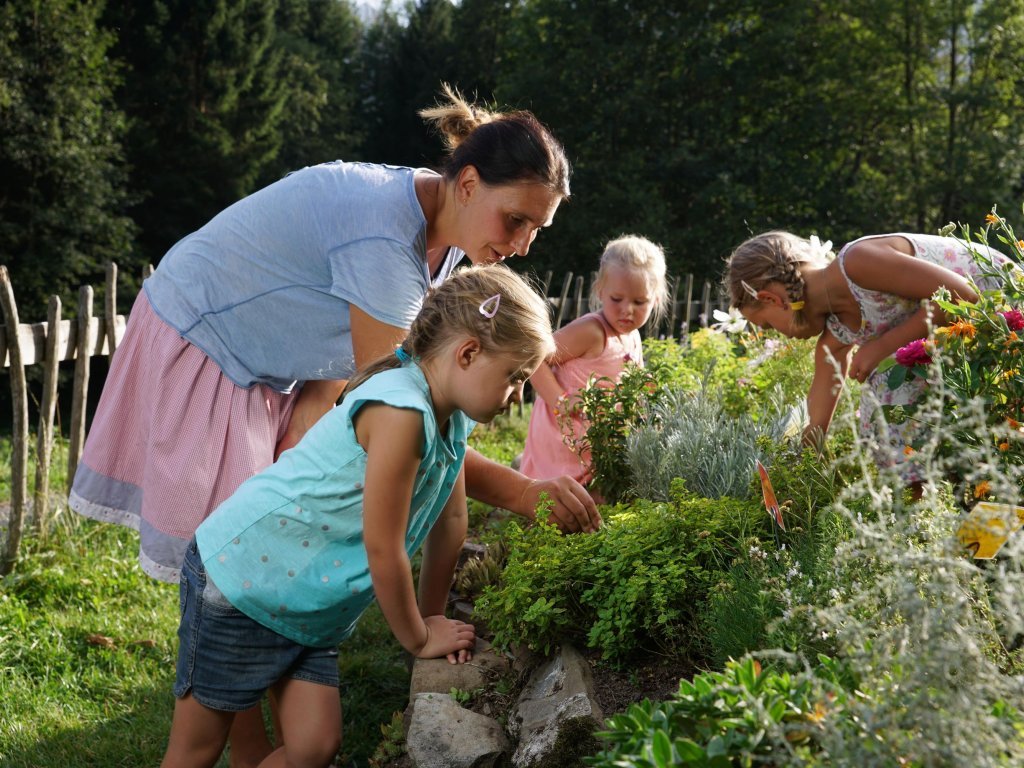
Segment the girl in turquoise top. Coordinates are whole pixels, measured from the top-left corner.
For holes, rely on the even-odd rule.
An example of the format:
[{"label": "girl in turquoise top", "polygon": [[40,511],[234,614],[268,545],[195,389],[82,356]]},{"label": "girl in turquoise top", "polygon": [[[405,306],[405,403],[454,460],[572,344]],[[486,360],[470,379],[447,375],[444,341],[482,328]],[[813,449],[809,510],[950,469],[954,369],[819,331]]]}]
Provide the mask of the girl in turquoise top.
[{"label": "girl in turquoise top", "polygon": [[[431,291],[402,346],[351,380],[339,405],[324,416],[277,462],[245,482],[198,529],[183,563],[175,712],[163,766],[213,766],[220,756],[235,714],[256,705],[266,690],[275,692],[284,743],[260,765],[328,766],[335,757],[342,737],[336,647],[375,597],[393,633],[405,649],[418,658],[447,657],[452,664],[470,660],[475,641],[474,626],[443,616],[448,590],[467,527],[465,472],[466,439],[475,422],[488,422],[517,398],[521,385],[554,348],[545,301],[521,278],[501,265],[464,269]],[[424,552],[417,600],[409,558],[423,544]]]}]

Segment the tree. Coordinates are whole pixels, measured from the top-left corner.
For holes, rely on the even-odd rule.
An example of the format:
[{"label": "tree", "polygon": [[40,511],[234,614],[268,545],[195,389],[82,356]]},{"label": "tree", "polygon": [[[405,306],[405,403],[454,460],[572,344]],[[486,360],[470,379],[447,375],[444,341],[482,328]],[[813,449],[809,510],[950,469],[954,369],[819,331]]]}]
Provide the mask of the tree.
[{"label": "tree", "polygon": [[362,57],[365,72],[362,100],[367,129],[363,152],[366,160],[413,166],[436,165],[442,156],[442,144],[438,138],[429,135],[417,113],[419,109],[434,103],[442,82],[453,82],[452,53],[455,43],[452,37],[453,6],[450,0],[420,0],[406,5],[404,25],[393,13],[389,4],[385,4],[367,30]]},{"label": "tree", "polygon": [[281,125],[287,85],[281,78],[282,51],[273,47],[276,0],[116,0],[109,5],[104,21],[119,33],[115,53],[126,62],[126,81],[117,98],[131,121],[127,149],[132,168],[131,188],[140,201],[131,212],[141,228],[140,244],[146,257],[156,262],[171,244],[202,224],[221,209],[253,190],[265,168],[273,161],[282,144]]},{"label": "tree", "polygon": [[268,164],[263,173],[263,182],[268,183],[297,168],[334,159],[351,159],[366,134],[358,113],[358,89],[360,81],[359,54],[363,27],[348,0],[282,0],[277,12],[275,46],[282,54],[282,80],[288,83],[287,98],[281,123],[281,147],[274,161]]},{"label": "tree", "polygon": [[48,295],[58,293],[66,297],[81,284],[102,279],[105,262],[116,260],[129,267],[133,226],[125,214],[124,167],[121,142],[125,123],[111,96],[119,74],[107,54],[113,39],[96,25],[102,4],[75,0],[12,0],[0,6],[0,257],[9,267],[24,322],[44,320]]}]

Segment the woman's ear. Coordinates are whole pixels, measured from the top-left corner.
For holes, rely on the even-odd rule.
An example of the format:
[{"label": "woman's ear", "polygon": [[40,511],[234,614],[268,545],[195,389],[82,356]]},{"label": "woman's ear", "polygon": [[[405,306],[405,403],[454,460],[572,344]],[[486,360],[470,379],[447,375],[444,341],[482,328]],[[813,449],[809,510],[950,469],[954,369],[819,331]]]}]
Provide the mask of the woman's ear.
[{"label": "woman's ear", "polygon": [[459,173],[456,179],[456,198],[458,202],[464,205],[469,201],[480,182],[479,171],[472,165],[465,165]]},{"label": "woman's ear", "polygon": [[758,291],[755,297],[757,301],[763,304],[778,306],[784,306],[784,302],[782,298],[776,294],[763,288],[762,290]]}]

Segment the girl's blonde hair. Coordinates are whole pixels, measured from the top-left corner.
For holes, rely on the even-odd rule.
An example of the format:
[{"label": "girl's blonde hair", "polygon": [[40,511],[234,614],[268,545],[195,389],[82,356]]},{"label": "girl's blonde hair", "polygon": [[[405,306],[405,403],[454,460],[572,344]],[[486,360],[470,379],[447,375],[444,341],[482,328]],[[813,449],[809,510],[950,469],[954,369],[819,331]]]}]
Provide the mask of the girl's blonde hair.
[{"label": "girl's blonde hair", "polygon": [[784,231],[769,231],[751,238],[740,244],[727,259],[725,284],[730,296],[731,305],[738,309],[758,302],[754,294],[775,281],[783,286],[790,303],[798,303],[799,308],[793,310],[793,326],[796,330],[807,326],[806,308],[801,303],[804,299],[806,287],[803,276],[804,268],[821,266],[825,259],[813,249],[809,240]]},{"label": "girl's blonde hair", "polygon": [[656,324],[665,314],[668,298],[665,254],[660,246],[641,236],[625,235],[608,242],[601,256],[599,269],[591,289],[590,304],[592,311],[597,311],[601,304],[599,295],[607,280],[609,269],[615,266],[643,273],[646,279],[651,296],[652,306],[651,319]]},{"label": "girl's blonde hair", "polygon": [[476,337],[485,353],[503,356],[522,363],[524,368],[530,370],[555,351],[549,310],[546,302],[526,279],[502,265],[480,265],[463,268],[429,291],[420,310],[398,352],[382,356],[354,376],[347,385],[343,396],[375,374],[402,365],[399,354],[421,361],[427,361],[439,354],[452,342],[463,336]]},{"label": "girl's blonde hair", "polygon": [[458,91],[446,83],[442,83],[443,102],[434,107],[419,110],[419,115],[442,135],[450,152],[441,170],[446,179],[453,180],[466,165],[474,166],[485,183],[492,187],[521,183],[539,183],[564,198],[569,198],[570,167],[562,145],[546,127],[529,111],[493,112],[466,101]]}]

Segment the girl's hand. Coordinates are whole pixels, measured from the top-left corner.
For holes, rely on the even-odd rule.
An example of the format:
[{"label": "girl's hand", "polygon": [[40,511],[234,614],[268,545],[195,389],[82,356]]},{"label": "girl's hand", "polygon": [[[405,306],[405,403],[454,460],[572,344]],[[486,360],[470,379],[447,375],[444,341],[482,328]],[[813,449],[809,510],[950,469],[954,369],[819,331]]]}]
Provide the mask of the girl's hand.
[{"label": "girl's hand", "polygon": [[[599,529],[603,522],[592,496],[581,483],[568,476],[564,475],[559,477],[543,480],[532,480],[524,490],[520,508],[535,510],[542,497],[545,493],[552,504],[549,520],[565,533],[584,532],[593,532]],[[589,482],[589,476],[584,476],[584,481]]]},{"label": "girl's hand", "polygon": [[476,640],[474,625],[453,619],[449,619],[441,614],[424,617],[427,633],[425,644],[414,655],[418,658],[429,659],[445,656],[451,664],[465,663],[471,660]]},{"label": "girl's hand", "polygon": [[882,361],[888,356],[888,352],[884,345],[879,343],[879,339],[873,339],[862,346],[856,351],[851,360],[847,372],[850,377],[862,383],[868,379]]}]

